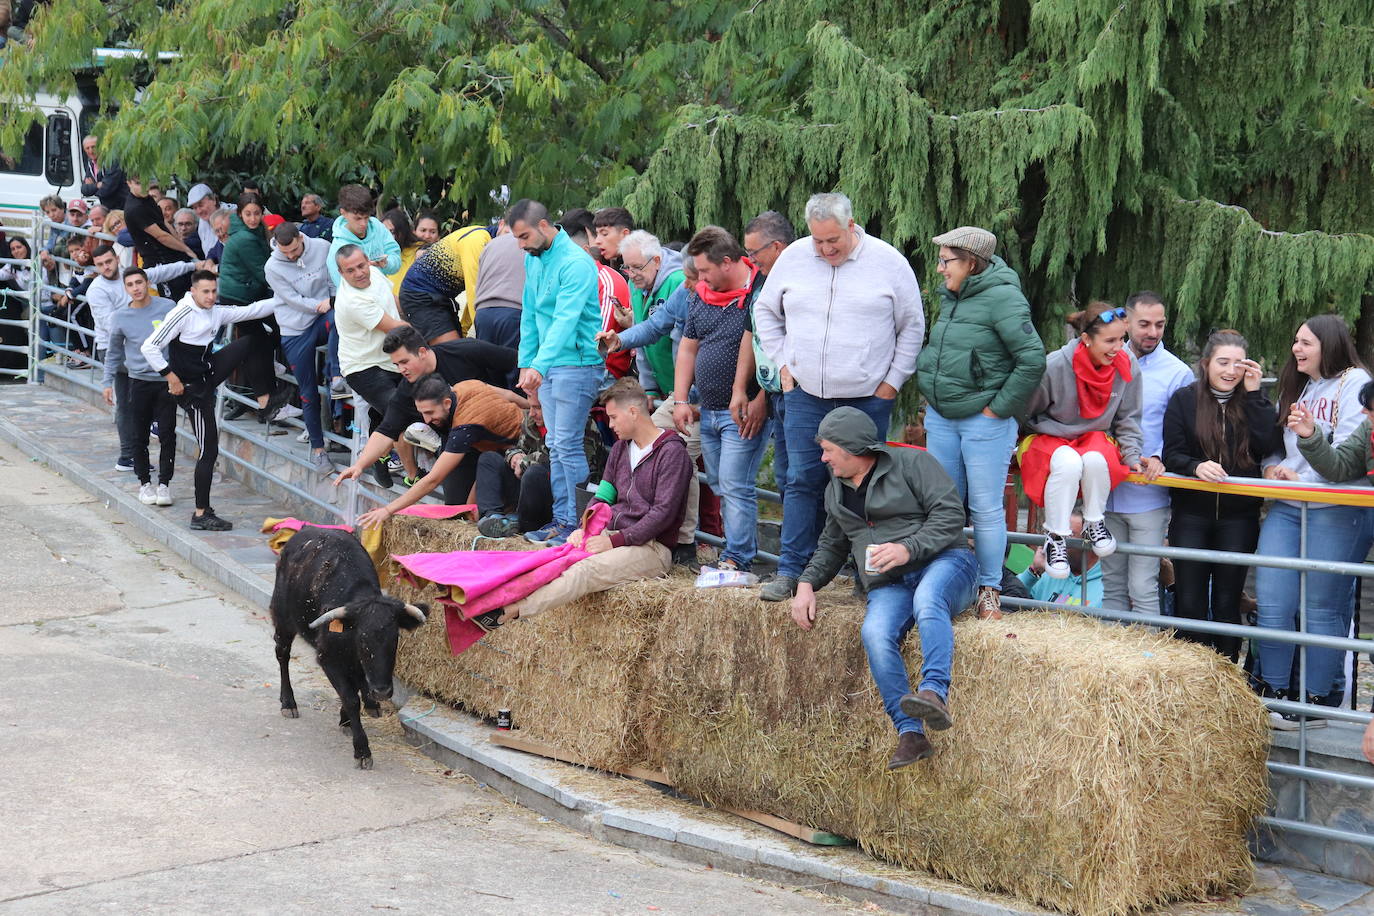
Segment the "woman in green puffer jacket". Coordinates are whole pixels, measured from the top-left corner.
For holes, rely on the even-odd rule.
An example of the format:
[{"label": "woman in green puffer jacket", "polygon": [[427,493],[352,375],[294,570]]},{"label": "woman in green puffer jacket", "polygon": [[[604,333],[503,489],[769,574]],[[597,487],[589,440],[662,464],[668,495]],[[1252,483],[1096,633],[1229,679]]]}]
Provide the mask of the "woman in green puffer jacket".
[{"label": "woman in green puffer jacket", "polygon": [[230,234],[224,245],[219,274],[219,296],[222,303],[232,305],[246,305],[272,295],[265,276],[265,264],[272,254],[263,220],[265,210],[261,199],[255,192],[244,192],[239,198],[237,211],[230,215]]},{"label": "woman in green puffer jacket", "polygon": [[917,362],[917,381],[928,403],[925,419],[927,447],[953,479],[972,516],[979,573],[979,589],[976,607],[979,618],[1000,618],[1000,588],[1007,541],[1003,505],[1004,483],[1016,441],[1018,419],[1043,375],[1046,357],[1016,272],[995,254],[996,235],[978,227],[961,227],[932,239],[939,247],[939,272],[944,278],[939,317]]}]

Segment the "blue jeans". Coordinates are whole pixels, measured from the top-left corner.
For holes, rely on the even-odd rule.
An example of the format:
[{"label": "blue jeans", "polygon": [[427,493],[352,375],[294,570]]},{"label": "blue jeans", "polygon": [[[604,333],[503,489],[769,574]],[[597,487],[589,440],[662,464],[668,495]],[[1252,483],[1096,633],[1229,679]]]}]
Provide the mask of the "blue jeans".
[{"label": "blue jeans", "polygon": [[327,343],[330,337],[327,316],[322,314],[317,316],[312,325],[299,335],[281,337],[282,347],[298,385],[304,423],[309,434],[311,447],[316,450],[325,447],[321,422],[321,396],[318,377],[316,348]]},{"label": "blue jeans", "polygon": [[948,696],[954,639],[951,621],[975,599],[977,563],[973,553],[964,547],[950,547],[933,557],[925,566],[904,575],[899,582],[870,589],[867,598],[867,610],[860,633],[869,662],[871,674],[883,700],[885,709],[899,733],[924,731],[922,723],[904,714],[898,701],[912,690],[900,646],[913,625],[917,627],[923,660],[919,689],[929,689],[945,700]]},{"label": "blue jeans", "polygon": [[752,439],[741,439],[738,427],[728,410],[710,410],[703,408],[700,426],[701,445],[708,484],[721,499],[725,546],[720,558],[734,560],[743,570],[750,567],[757,551],[757,524],[758,510],[755,483],[769,437],[771,421],[766,421]]},{"label": "blue jeans", "polygon": [[[1362,563],[1370,547],[1374,511],[1345,505],[1319,509],[1309,509],[1307,529],[1307,557],[1313,559]],[[1307,572],[1306,577],[1307,633],[1347,637],[1353,617],[1354,576]],[[1300,571],[1259,567],[1256,571],[1256,588],[1259,626],[1291,631],[1298,630]],[[1301,509],[1278,501],[1272,505],[1260,531],[1257,554],[1297,558],[1300,552]],[[1258,646],[1261,678],[1277,692],[1298,686],[1291,682],[1296,645],[1259,641]],[[1308,647],[1306,693],[1325,697],[1343,671],[1344,651]]]},{"label": "blue jeans", "polygon": [[590,471],[583,445],[583,436],[589,413],[596,398],[604,372],[604,365],[551,368],[538,391],[539,400],[543,410],[550,461],[550,481],[554,499],[553,521],[565,527],[577,527],[576,491],[588,478]]},{"label": "blue jeans", "polygon": [[979,413],[957,420],[946,419],[932,408],[927,408],[925,422],[928,449],[953,480],[960,496],[969,508],[975,535],[975,550],[978,563],[978,585],[1000,588],[1007,541],[1004,496],[1005,480],[1016,440],[1017,424],[1015,418],[991,418]]},{"label": "blue jeans", "polygon": [[773,474],[779,495],[785,494],[788,470],[788,457],[785,430],[785,397],[782,392],[767,394],[773,433]]},{"label": "blue jeans", "polygon": [[823,496],[831,475],[820,460],[820,448],[816,440],[820,421],[832,410],[841,406],[852,406],[861,410],[875,422],[880,440],[887,436],[893,401],[875,397],[844,399],[823,399],[815,397],[797,387],[784,394],[785,411],[784,420],[788,470],[784,495],[779,574],[798,578],[814,551],[824,522]]}]

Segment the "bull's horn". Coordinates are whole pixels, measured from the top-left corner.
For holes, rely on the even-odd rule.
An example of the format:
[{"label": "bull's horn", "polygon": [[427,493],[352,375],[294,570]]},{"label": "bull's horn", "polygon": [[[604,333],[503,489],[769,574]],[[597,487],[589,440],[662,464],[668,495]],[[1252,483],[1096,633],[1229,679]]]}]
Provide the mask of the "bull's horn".
[{"label": "bull's horn", "polygon": [[314,629],[334,620],[342,619],[347,616],[347,606],[340,606],[325,613],[320,616],[310,624],[310,628]]},{"label": "bull's horn", "polygon": [[406,612],[423,624],[427,619],[425,614],[421,609],[414,605],[408,603],[404,605]]}]

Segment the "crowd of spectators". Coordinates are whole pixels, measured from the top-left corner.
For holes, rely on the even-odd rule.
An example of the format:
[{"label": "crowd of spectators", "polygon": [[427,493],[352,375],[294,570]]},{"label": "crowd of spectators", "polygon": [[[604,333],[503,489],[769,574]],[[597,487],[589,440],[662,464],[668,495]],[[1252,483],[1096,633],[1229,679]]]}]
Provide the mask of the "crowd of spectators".
[{"label": "crowd of spectators", "polygon": [[[748,574],[758,561],[758,473],[768,463],[782,501],[780,556],[759,597],[789,605],[800,626],[815,621],[815,592],[850,562],[870,603],[864,641],[898,733],[915,735],[942,716],[948,673],[929,672],[914,695],[891,650],[914,624],[929,647],[945,645],[947,618],[972,602],[980,618],[1001,617],[1003,595],[1240,624],[1246,567],[1177,560],[1170,588],[1161,588],[1159,559],[1116,551],[1118,541],[1360,562],[1374,539],[1373,512],[1352,506],[1311,505],[1304,548],[1297,504],[1238,494],[1159,487],[1164,471],[1217,483],[1234,476],[1334,484],[1366,476],[1374,388],[1341,318],[1318,314],[1299,326],[1272,403],[1239,331],[1213,332],[1192,368],[1163,345],[1169,312],[1161,295],[1141,290],[1120,306],[1098,300],[1065,317],[1071,332],[1047,354],[1016,273],[998,254],[994,234],[963,226],[930,240],[940,276],[938,319],[927,335],[921,291],[907,256],[862,228],[843,193],[816,193],[801,213],[760,212],[741,229],[704,225],[685,241],[662,240],[624,208],[550,210],[525,199],[491,222],[458,220],[445,231],[432,211],[377,210],[375,193],[357,184],[338,189],[334,217],[323,196],[303,194],[295,220],[269,212],[260,189],[248,188],[227,204],[206,183],[192,186],[182,204],[149,180],[101,163],[95,138],[88,138],[84,189],[101,203],[42,201],[51,222],[111,234],[113,243],[57,229],[34,266],[30,240],[11,237],[0,282],[19,291],[41,282],[63,290],[43,297],[43,311],[81,329],[45,325],[44,339],[75,365],[102,363],[122,445],[118,468],[136,473],[144,502],[170,506],[174,455],[164,446],[156,484],[147,452],[150,428],[162,435],[181,406],[201,443],[193,527],[229,529],[208,503],[216,440],[213,388],[230,379],[255,396],[263,423],[299,414],[314,468],[333,474],[324,431],[347,424],[349,397],[372,432],[358,460],[338,474],[337,483],[369,473],[396,497],[360,520],[370,526],[431,493],[478,507],[481,532],[547,544],[586,543],[587,498],[612,461],[626,486],[688,461],[703,472],[682,475],[681,511],[655,514],[636,546],[659,544],[623,567],[655,571],[668,562],[696,565],[698,529],[722,538],[715,569]],[[1356,593],[1351,576],[1309,575],[1306,615],[1311,632],[1348,635]],[[1044,524],[1045,545],[1018,568],[1008,549],[1004,491],[1011,465]],[[1257,574],[1258,622],[1269,628],[1296,627],[1298,572],[1265,568]],[[1259,692],[1296,698],[1294,646],[1259,641],[1245,660]],[[924,396],[924,457],[915,462],[886,447],[898,394],[910,383]],[[1307,701],[1336,704],[1346,688],[1342,652],[1308,649]],[[1242,641],[1179,631],[1238,662]],[[893,760],[918,760],[929,749],[911,737]],[[943,609],[940,624],[910,610],[912,601]],[[651,461],[669,432],[685,449]]]}]

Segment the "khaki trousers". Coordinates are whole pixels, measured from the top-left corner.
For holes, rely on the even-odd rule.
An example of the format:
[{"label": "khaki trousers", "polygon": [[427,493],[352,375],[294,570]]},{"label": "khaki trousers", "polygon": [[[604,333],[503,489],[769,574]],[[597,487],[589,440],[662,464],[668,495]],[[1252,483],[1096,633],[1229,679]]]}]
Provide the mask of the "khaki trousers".
[{"label": "khaki trousers", "polygon": [[[676,543],[680,545],[694,544],[699,517],[699,501],[700,485],[697,473],[697,464],[702,454],[699,421],[695,421],[689,426],[689,435],[683,436],[692,464],[692,472],[690,477],[683,521]],[[676,430],[673,418],[673,403],[670,397],[662,403],[652,416],[652,420],[659,429]]]},{"label": "khaki trousers", "polygon": [[571,566],[557,579],[538,589],[525,598],[512,603],[508,607],[519,612],[520,617],[528,617],[549,609],[570,603],[583,596],[608,589],[616,585],[639,580],[664,576],[670,571],[672,563],[671,550],[655,540],[647,545],[619,547],[587,557]]}]

